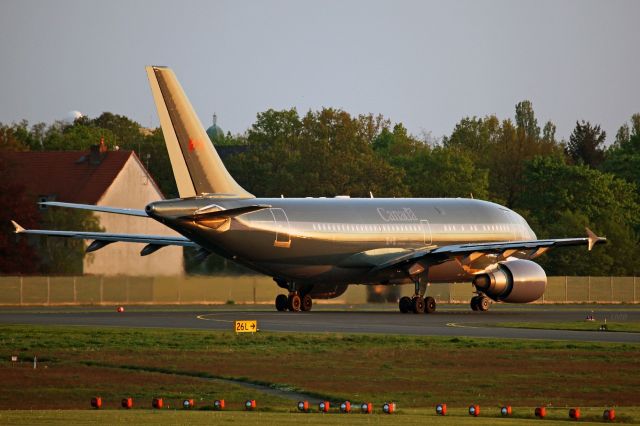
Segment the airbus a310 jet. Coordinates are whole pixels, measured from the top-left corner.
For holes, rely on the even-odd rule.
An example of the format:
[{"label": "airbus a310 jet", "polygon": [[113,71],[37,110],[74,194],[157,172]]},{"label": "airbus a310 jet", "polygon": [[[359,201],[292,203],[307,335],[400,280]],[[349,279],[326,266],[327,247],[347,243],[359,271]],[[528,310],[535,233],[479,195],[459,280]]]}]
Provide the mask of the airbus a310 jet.
[{"label": "airbus a310 jet", "polygon": [[278,311],[310,311],[314,299],[338,298],[352,284],[376,285],[414,284],[414,297],[402,297],[399,302],[400,312],[431,313],[437,308],[434,298],[424,294],[427,283],[452,282],[472,282],[476,293],[471,302],[472,310],[487,311],[491,302],[526,303],[539,299],[544,293],[547,280],[544,269],[532,260],[554,247],[584,245],[589,249],[605,240],[587,229],[587,238],[538,239],[525,220],[516,212],[497,204],[476,199],[354,198],[339,196],[332,198],[257,198],[239,185],[227,171],[172,70],[166,67],[148,66],[147,72],[169,155],[180,198],[153,202],[141,210],[46,201],[40,204],[144,217],[157,221],[178,232],[182,237],[69,231],[27,230],[13,222],[17,233],[76,238],[92,240],[86,251],[93,251],[115,242],[146,243],[140,254],[145,257],[168,245],[197,248],[202,257],[214,253],[271,277],[287,293],[276,296],[275,305]]}]

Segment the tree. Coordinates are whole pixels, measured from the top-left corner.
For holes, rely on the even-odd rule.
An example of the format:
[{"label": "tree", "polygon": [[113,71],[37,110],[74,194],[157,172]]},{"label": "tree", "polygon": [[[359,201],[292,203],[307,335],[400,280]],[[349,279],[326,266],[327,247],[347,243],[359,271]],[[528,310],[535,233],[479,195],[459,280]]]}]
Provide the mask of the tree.
[{"label": "tree", "polygon": [[636,185],[636,189],[640,192],[640,114],[634,114],[631,121],[632,125],[631,127],[626,123],[618,130],[615,143],[605,152],[605,160],[602,166],[603,170],[614,174]]},{"label": "tree", "polygon": [[528,100],[524,100],[515,105],[515,119],[516,127],[523,130],[526,137],[536,140],[540,138],[540,129],[538,126],[533,109],[532,103]]},{"label": "tree", "polygon": [[523,180],[523,191],[518,208],[540,238],[562,238],[584,234],[584,227],[590,227],[597,233],[608,237],[608,243],[588,254],[580,247],[555,250],[552,255],[540,257],[540,262],[550,275],[558,274],[579,275],[613,275],[636,274],[640,271],[640,255],[638,235],[640,228],[640,207],[634,186],[610,174],[599,171],[582,164],[568,165],[558,156],[536,158],[526,164]]},{"label": "tree", "polygon": [[598,167],[604,159],[604,144],[606,137],[606,132],[600,129],[600,125],[592,126],[590,122],[585,122],[583,119],[582,122],[576,122],[576,126],[570,137],[566,148],[568,156],[577,164],[585,164],[591,167]]}]

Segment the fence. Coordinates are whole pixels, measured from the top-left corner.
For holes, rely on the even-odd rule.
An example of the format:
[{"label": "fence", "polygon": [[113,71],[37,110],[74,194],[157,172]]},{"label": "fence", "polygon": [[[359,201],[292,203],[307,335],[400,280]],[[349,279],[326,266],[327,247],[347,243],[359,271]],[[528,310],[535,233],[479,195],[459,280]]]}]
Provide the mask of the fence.
[{"label": "fence", "polygon": [[[191,304],[242,303],[273,303],[275,296],[283,291],[267,276],[215,276],[205,277],[195,276],[173,277],[113,277],[91,276],[65,277],[32,276],[18,277],[0,276],[0,305],[10,306],[47,305],[99,305],[122,304]],[[546,292],[537,303],[639,303],[640,281],[633,277],[549,277]],[[473,294],[471,284],[432,284],[427,292],[439,302],[468,303]],[[333,303],[354,304],[367,303],[367,286],[352,285],[342,297],[329,301]],[[413,285],[400,286],[400,295],[412,295]]]}]

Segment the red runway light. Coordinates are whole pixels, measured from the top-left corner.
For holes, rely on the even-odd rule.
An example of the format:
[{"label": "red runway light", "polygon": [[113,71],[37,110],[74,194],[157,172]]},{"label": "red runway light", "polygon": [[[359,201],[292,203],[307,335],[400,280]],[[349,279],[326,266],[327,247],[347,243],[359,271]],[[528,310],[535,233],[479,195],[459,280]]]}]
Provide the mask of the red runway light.
[{"label": "red runway light", "polygon": [[96,409],[100,409],[102,406],[102,401],[101,397],[93,397],[91,400],[91,407]]},{"label": "red runway light", "polygon": [[535,408],[535,413],[534,411],[535,416],[541,418],[541,419],[546,417],[546,408],[544,407],[539,407]]},{"label": "red runway light", "polygon": [[603,420],[608,421],[614,421],[615,419],[615,410],[613,409],[606,409],[603,414]]},{"label": "red runway light", "polygon": [[510,406],[505,406],[501,407],[501,415],[504,416],[511,416],[512,412],[512,407]]},{"label": "red runway light", "polygon": [[309,410],[309,404],[307,400],[298,402],[298,410],[302,412],[308,412]]},{"label": "red runway light", "polygon": [[578,408],[573,408],[569,410],[569,416],[570,418],[575,420],[579,420],[581,416],[580,409]]},{"label": "red runway light", "polygon": [[383,412],[387,414],[393,414],[396,410],[396,406],[395,402],[390,402],[392,403],[385,403],[382,408]]},{"label": "red runway light", "polygon": [[340,407],[340,411],[343,413],[350,413],[351,411],[351,405],[350,401],[346,401],[342,403]]},{"label": "red runway light", "polygon": [[436,408],[436,413],[443,416],[446,415],[447,409],[447,405],[445,404],[437,404],[435,410]]},{"label": "red runway light", "polygon": [[319,403],[319,411],[325,413],[329,411],[330,407],[330,402],[328,401],[324,401]]},{"label": "red runway light", "polygon": [[185,399],[183,402],[183,408],[185,409],[189,409],[195,406],[194,401],[193,399]]},{"label": "red runway light", "polygon": [[216,410],[223,410],[225,407],[225,400],[223,399],[221,400],[215,400],[213,406],[215,411]]},{"label": "red runway light", "polygon": [[256,401],[254,400],[247,400],[245,403],[245,410],[250,411],[254,410],[256,407]]},{"label": "red runway light", "polygon": [[161,398],[154,398],[152,401],[152,407],[156,409],[161,409],[163,406],[163,399]]},{"label": "red runway light", "polygon": [[124,398],[121,400],[121,404],[122,408],[129,409],[131,409],[133,406],[133,400],[130,396],[129,398]]},{"label": "red runway light", "polygon": [[373,413],[372,412],[372,403],[364,403],[361,405],[361,409],[362,413],[367,414]]},{"label": "red runway light", "polygon": [[124,311],[124,307],[120,306],[117,308],[117,312],[119,313],[123,313]]}]

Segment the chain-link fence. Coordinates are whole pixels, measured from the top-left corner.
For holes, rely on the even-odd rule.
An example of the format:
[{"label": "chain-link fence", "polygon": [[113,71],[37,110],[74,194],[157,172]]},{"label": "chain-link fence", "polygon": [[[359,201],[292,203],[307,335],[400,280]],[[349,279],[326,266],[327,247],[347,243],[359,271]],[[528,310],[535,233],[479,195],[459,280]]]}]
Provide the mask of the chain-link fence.
[{"label": "chain-link fence", "polygon": [[[273,303],[275,296],[283,291],[267,276],[218,276],[202,277],[196,276],[174,277],[112,277],[90,276],[68,277],[28,276],[22,277],[0,276],[0,305],[11,306],[46,305],[100,305],[123,304],[204,304],[235,303]],[[546,292],[537,303],[638,303],[640,295],[640,281],[635,277],[549,277]],[[453,284],[431,284],[426,292],[442,303],[468,303],[473,294],[472,284],[457,283]],[[366,286],[352,285],[342,297],[330,301],[334,303],[359,304],[367,302]],[[413,285],[400,286],[399,295],[412,295]]]}]

